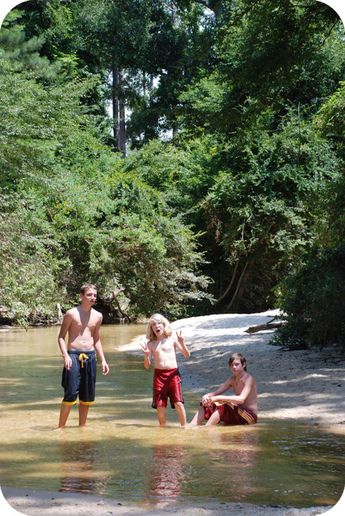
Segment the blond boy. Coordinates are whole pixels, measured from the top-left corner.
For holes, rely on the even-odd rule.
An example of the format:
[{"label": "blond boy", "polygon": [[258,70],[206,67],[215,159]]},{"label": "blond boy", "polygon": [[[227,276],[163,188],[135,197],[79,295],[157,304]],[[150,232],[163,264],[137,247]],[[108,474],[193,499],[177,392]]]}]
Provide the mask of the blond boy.
[{"label": "blond boy", "polygon": [[160,314],[155,314],[150,317],[147,329],[147,342],[141,345],[144,355],[144,368],[149,369],[154,362],[153,398],[152,407],[157,409],[157,415],[160,426],[166,426],[166,416],[167,400],[170,399],[171,407],[176,409],[180,425],[186,427],[186,415],[182,393],[181,384],[181,378],[177,367],[176,350],[180,351],[186,359],[191,355],[185,343],[181,331],[173,333],[168,320]]}]

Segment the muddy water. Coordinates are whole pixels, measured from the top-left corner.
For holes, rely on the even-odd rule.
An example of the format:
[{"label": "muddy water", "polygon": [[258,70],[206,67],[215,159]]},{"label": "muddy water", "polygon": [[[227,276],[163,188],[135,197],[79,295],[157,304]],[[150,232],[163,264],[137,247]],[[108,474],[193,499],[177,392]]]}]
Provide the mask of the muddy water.
[{"label": "muddy water", "polygon": [[[157,427],[155,411],[150,408],[152,373],[143,369],[142,358],[119,351],[119,347],[144,330],[143,326],[104,326],[102,330],[103,346],[112,372],[105,377],[98,371],[95,406],[90,409],[88,427],[79,430],[77,408],[73,408],[65,431],[56,430],[62,391],[60,386],[62,361],[58,353],[56,342],[58,328],[0,331],[1,418],[0,423],[1,438],[0,447],[1,471],[0,483],[7,486],[98,494],[134,502],[141,505],[152,506],[173,502],[213,499],[222,501],[280,505],[291,505],[295,507],[336,504],[344,488],[344,462],[345,440],[343,436],[321,433],[317,428],[301,426],[284,422],[260,421],[259,425],[248,427],[219,427],[208,429],[182,430],[178,427],[175,412],[168,410],[169,426],[163,430]],[[187,412],[190,417],[197,405],[197,395],[184,390]]]}]

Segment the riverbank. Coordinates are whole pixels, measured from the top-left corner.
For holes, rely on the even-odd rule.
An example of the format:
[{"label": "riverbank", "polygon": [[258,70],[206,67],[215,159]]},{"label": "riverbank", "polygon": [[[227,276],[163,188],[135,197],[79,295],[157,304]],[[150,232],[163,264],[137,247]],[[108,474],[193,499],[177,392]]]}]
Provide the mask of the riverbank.
[{"label": "riverbank", "polygon": [[[184,390],[202,394],[224,381],[229,374],[227,363],[229,354],[235,351],[243,352],[248,361],[248,370],[257,378],[259,395],[259,420],[292,420],[322,427],[331,432],[345,434],[345,403],[343,394],[345,382],[345,359],[332,350],[325,350],[321,353],[302,351],[285,351],[268,343],[272,336],[272,330],[249,334],[245,332],[249,327],[268,322],[278,312],[270,311],[261,314],[238,314],[197,317],[176,321],[173,325],[174,329],[182,329],[186,342],[192,353],[188,362],[179,357]],[[235,514],[261,516],[305,516],[329,513],[333,516],[343,513],[344,503],[339,510],[338,504],[328,512],[329,506],[301,508],[252,505],[243,503],[225,503],[207,499],[200,505],[181,503],[155,509],[81,493],[60,493],[3,487],[3,491],[11,506],[24,515],[35,516],[42,513],[46,516],[60,516],[73,514],[77,516],[103,516],[107,514],[186,514],[190,516]],[[125,351],[141,354],[139,342],[140,336],[121,348]],[[195,430],[186,430],[192,435]]]},{"label": "riverbank", "polygon": [[[179,358],[179,367],[182,374],[184,389],[202,394],[211,390],[229,377],[228,358],[231,353],[239,350],[247,359],[248,371],[257,379],[259,403],[259,419],[293,420],[299,423],[326,426],[327,430],[345,435],[345,398],[343,394],[345,385],[345,357],[337,349],[312,350],[286,350],[281,347],[269,344],[275,330],[267,330],[249,334],[245,331],[250,327],[265,324],[280,314],[276,309],[255,314],[223,314],[197,317],[178,320],[172,324],[173,330],[182,330],[187,344],[192,354],[188,361]],[[140,353],[140,336],[121,349]]]},{"label": "riverbank", "polygon": [[273,335],[273,330],[249,334],[245,332],[250,327],[266,323],[279,313],[276,311],[269,311],[258,314],[243,314],[215,315],[185,319],[173,323],[174,329],[182,329],[192,354],[188,362],[179,360],[185,388],[197,392],[204,393],[223,382],[230,375],[227,364],[229,355],[238,350],[247,358],[248,370],[257,380],[259,397],[259,418],[289,419],[302,423],[322,426],[333,432],[345,434],[345,357],[335,348],[321,350],[294,350],[290,351],[268,344]]}]

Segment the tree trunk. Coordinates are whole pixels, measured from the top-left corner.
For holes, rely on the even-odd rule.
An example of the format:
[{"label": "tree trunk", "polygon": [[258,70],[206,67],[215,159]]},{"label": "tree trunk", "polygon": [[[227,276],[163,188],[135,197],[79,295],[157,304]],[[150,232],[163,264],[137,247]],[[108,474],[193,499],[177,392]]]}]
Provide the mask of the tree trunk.
[{"label": "tree trunk", "polygon": [[130,321],[130,319],[128,315],[123,311],[119,302],[117,296],[123,289],[121,289],[117,292],[113,291],[111,300],[114,302],[115,302],[118,312],[120,316],[120,321],[121,323],[125,322],[125,321],[129,323]]},{"label": "tree trunk", "polygon": [[239,291],[243,278],[249,263],[249,260],[247,260],[244,266],[238,281],[237,284],[236,289],[230,302],[226,308],[226,311],[229,311],[231,308],[234,302],[235,301]]},{"label": "tree trunk", "polygon": [[233,285],[236,275],[239,263],[239,260],[238,260],[235,265],[230,282],[224,293],[217,299],[216,304],[217,305],[219,305],[228,295]]},{"label": "tree trunk", "polygon": [[112,102],[113,122],[112,126],[113,128],[113,140],[114,142],[113,147],[114,151],[117,147],[118,149],[117,140],[118,130],[119,110],[118,89],[119,91],[118,80],[118,72],[117,68],[113,62],[112,69]]},{"label": "tree trunk", "polygon": [[126,136],[125,113],[125,100],[121,94],[122,86],[122,73],[113,62],[112,71],[112,100],[113,122],[113,137],[114,143],[113,147],[121,152],[124,157],[126,154]]},{"label": "tree trunk", "polygon": [[[118,134],[117,143],[119,151],[121,152],[123,156],[126,156],[126,136],[125,113],[125,99],[121,93],[119,95],[119,113]],[[118,76],[119,92],[121,92],[122,81],[122,73],[118,71]]]}]

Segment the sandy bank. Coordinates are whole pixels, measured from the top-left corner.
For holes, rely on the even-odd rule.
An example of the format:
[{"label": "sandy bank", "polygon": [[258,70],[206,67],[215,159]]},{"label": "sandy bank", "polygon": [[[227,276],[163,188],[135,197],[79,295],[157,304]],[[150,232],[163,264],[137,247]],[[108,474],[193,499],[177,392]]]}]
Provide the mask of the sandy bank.
[{"label": "sandy bank", "polygon": [[[259,414],[261,418],[292,419],[297,422],[332,427],[332,431],[345,434],[345,357],[334,349],[326,349],[322,351],[299,350],[287,351],[279,347],[268,344],[273,334],[272,330],[251,334],[245,333],[248,327],[262,324],[271,320],[279,311],[273,310],[262,313],[254,314],[225,314],[197,317],[177,321],[172,324],[174,329],[182,329],[187,344],[192,353],[189,361],[179,360],[179,366],[182,373],[184,388],[197,392],[204,393],[223,382],[230,375],[227,365],[229,354],[238,350],[246,356],[248,364],[248,371],[257,378],[259,397]],[[122,349],[140,353],[139,337]]]}]

